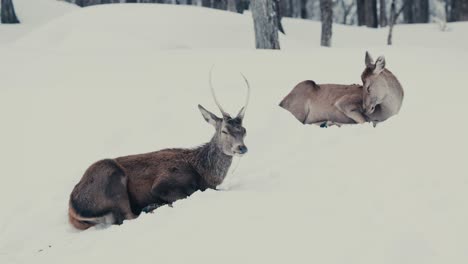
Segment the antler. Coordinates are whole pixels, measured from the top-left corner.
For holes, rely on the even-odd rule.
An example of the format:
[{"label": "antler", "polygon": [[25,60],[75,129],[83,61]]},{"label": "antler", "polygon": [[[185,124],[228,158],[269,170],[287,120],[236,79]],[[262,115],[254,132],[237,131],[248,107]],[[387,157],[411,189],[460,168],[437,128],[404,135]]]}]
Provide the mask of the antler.
[{"label": "antler", "polygon": [[211,92],[211,93],[216,104],[221,112],[223,116],[230,116],[224,110],[217,99],[212,82],[212,71],[214,67],[214,65],[213,65],[210,70],[209,75],[209,81]]},{"label": "antler", "polygon": [[241,109],[238,115],[239,118],[242,119],[243,119],[244,115],[248,105],[250,97],[250,93],[251,89],[250,90],[250,85],[247,79],[244,75],[245,74],[240,73],[242,76],[246,84],[247,92],[246,100],[244,105]]}]

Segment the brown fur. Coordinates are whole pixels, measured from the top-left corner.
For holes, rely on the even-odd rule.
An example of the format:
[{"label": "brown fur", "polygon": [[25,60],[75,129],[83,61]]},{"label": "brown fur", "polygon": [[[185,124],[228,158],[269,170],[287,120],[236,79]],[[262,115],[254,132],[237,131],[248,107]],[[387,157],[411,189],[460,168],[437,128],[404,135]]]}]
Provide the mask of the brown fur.
[{"label": "brown fur", "polygon": [[88,229],[90,227],[94,225],[93,223],[86,221],[78,216],[73,207],[71,206],[69,206],[69,213],[68,211],[69,222],[76,228],[82,230]]},{"label": "brown fur", "polygon": [[[120,157],[112,160],[104,160],[94,163],[85,173],[82,179],[75,187],[70,197],[69,219],[71,224],[79,229],[85,229],[100,223],[105,223],[102,219],[108,214],[113,214],[116,224],[121,224],[123,220],[135,218],[146,207],[152,205],[156,207],[166,204],[170,204],[179,199],[185,198],[197,190],[204,190],[208,188],[215,188],[223,180],[216,180],[206,181],[195,168],[196,164],[194,162],[197,150],[181,149],[168,149],[144,154]],[[200,171],[207,180],[212,175],[207,175],[205,171]]]},{"label": "brown fur", "polygon": [[247,131],[242,124],[250,93],[250,85],[243,74],[247,89],[246,102],[234,119],[224,111],[216,98],[212,84],[210,71],[209,82],[213,98],[223,115],[221,119],[200,105],[198,107],[203,117],[207,122],[215,127],[216,131],[210,142],[193,149],[166,149],[149,153],[121,157],[114,159],[107,159],[96,162],[87,169],[79,183],[75,186],[70,196],[69,205],[69,222],[78,229],[85,229],[98,224],[122,224],[124,220],[136,218],[141,212],[150,212],[162,205],[171,204],[177,200],[185,198],[198,190],[215,189],[225,178],[232,162],[232,155],[243,155],[248,151],[243,141]]},{"label": "brown fur", "polygon": [[[281,101],[280,106],[290,112],[303,124],[321,124],[326,122],[330,122],[336,124],[350,124],[361,123],[365,120],[362,114],[362,86],[355,84],[350,85],[330,84],[317,84],[313,81],[308,80],[302,82],[295,86],[291,92]],[[362,117],[361,120],[355,117],[356,114]]]},{"label": "brown fur", "polygon": [[87,169],[79,183],[75,187],[70,195],[69,208],[69,219],[71,224],[79,229],[85,229],[97,224],[120,224],[127,219],[133,219],[143,211],[149,212],[164,204],[171,204],[177,200],[185,198],[198,190],[214,189],[223,181],[232,162],[232,155],[242,155],[248,150],[243,142],[246,131],[242,126],[242,115],[235,118],[225,116],[220,119],[199,105],[205,120],[216,127],[216,132],[210,142],[197,148],[191,149],[166,149],[149,153],[121,157],[114,159],[107,159],[96,162]]}]

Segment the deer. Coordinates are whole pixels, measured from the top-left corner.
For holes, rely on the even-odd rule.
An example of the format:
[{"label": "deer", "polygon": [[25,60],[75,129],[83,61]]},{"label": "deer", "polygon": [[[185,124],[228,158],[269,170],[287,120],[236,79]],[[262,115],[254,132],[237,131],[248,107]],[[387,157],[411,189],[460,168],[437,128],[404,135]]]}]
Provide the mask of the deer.
[{"label": "deer", "polygon": [[217,116],[200,105],[198,107],[204,119],[215,128],[215,132],[210,141],[198,147],[192,148],[170,148],[148,153],[101,160],[94,163],[87,169],[79,182],[75,185],[70,196],[68,214],[71,225],[78,229],[83,230],[99,224],[110,225],[121,225],[123,221],[136,218],[143,212],[151,212],[160,206],[167,205],[171,206],[175,201],[186,198],[198,190],[214,189],[223,182],[231,165],[234,156],[244,156],[248,150],[244,142],[246,131],[242,124],[249,100],[250,94],[250,86],[246,77],[241,73],[246,84],[247,94],[245,103],[236,116],[232,117],[223,109],[214,92],[210,69],[209,80],[210,90],[214,101],[221,113],[222,117]]},{"label": "deer", "polygon": [[369,52],[366,52],[365,59],[366,67],[361,75],[363,85],[355,84],[348,85],[338,84],[316,84],[313,80],[308,80],[301,82],[295,86],[291,92],[280,102],[279,106],[287,110],[293,114],[300,123],[307,124],[314,124],[322,127],[326,127],[334,125],[339,126],[346,124],[362,124],[368,122],[372,122],[374,127],[380,122],[384,121],[398,112],[401,106],[403,97],[403,91],[401,86],[397,79],[389,70],[385,69],[385,58],[381,55],[374,64]]},{"label": "deer", "polygon": [[361,76],[363,87],[363,103],[362,108],[368,121],[373,123],[373,126],[376,127],[378,123],[382,122],[394,115],[398,114],[401,108],[404,96],[404,91],[400,83],[394,74],[385,68],[386,64],[384,56],[379,56],[375,62],[366,50],[365,61],[366,66]]},{"label": "deer", "polygon": [[335,125],[363,123],[367,122],[366,116],[363,113],[362,94],[363,86],[355,84],[350,85],[334,84],[317,84],[311,80],[307,80],[297,84],[289,94],[280,102],[279,106],[291,112],[297,120],[303,124],[313,124],[325,127]]}]

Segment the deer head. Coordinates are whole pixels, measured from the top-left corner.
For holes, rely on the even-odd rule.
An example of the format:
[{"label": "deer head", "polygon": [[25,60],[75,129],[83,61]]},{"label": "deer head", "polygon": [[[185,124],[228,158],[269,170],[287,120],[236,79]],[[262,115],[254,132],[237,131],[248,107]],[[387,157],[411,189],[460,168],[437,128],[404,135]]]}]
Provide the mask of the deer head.
[{"label": "deer head", "polygon": [[382,56],[378,57],[377,61],[374,64],[374,61],[368,52],[366,51],[365,59],[365,63],[366,67],[362,73],[361,77],[363,84],[363,108],[366,114],[372,114],[377,106],[382,103],[388,92],[386,80],[381,75],[385,68],[385,58]]},{"label": "deer head", "polygon": [[202,115],[207,122],[215,127],[216,131],[214,138],[214,143],[225,155],[232,156],[242,156],[247,152],[247,148],[244,143],[244,139],[246,135],[246,130],[242,125],[245,112],[248,104],[250,93],[250,86],[245,76],[241,74],[246,83],[247,89],[247,95],[245,104],[240,110],[236,117],[232,118],[222,107],[216,97],[212,83],[211,72],[210,70],[210,76],[209,80],[211,93],[215,102],[222,114],[221,118],[207,110],[202,105],[198,105],[200,112],[201,110]]}]

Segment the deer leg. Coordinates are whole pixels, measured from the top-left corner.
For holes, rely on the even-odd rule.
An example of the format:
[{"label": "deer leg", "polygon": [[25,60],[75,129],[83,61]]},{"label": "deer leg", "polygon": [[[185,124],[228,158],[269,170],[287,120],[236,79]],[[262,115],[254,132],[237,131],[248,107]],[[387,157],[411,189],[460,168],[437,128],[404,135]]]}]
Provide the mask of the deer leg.
[{"label": "deer leg", "polygon": [[128,194],[127,187],[127,177],[124,172],[116,162],[113,166],[113,173],[109,177],[109,179],[104,191],[107,197],[110,204],[112,204],[111,209],[114,219],[116,224],[121,224],[124,220],[137,218],[132,211]]},{"label": "deer leg", "polygon": [[[157,208],[161,206],[166,205],[172,206],[172,203],[178,200],[187,198],[190,195],[197,190],[196,185],[189,183],[184,184],[180,183],[175,180],[164,180],[160,181],[156,181],[152,187],[151,193],[155,202],[143,208],[143,211],[147,212],[151,212]],[[173,179],[178,177],[167,177]]]},{"label": "deer leg", "polygon": [[359,95],[346,95],[342,97],[335,103],[335,107],[357,123],[361,124],[366,122],[366,118],[362,113],[359,103],[359,102],[363,101]]}]

